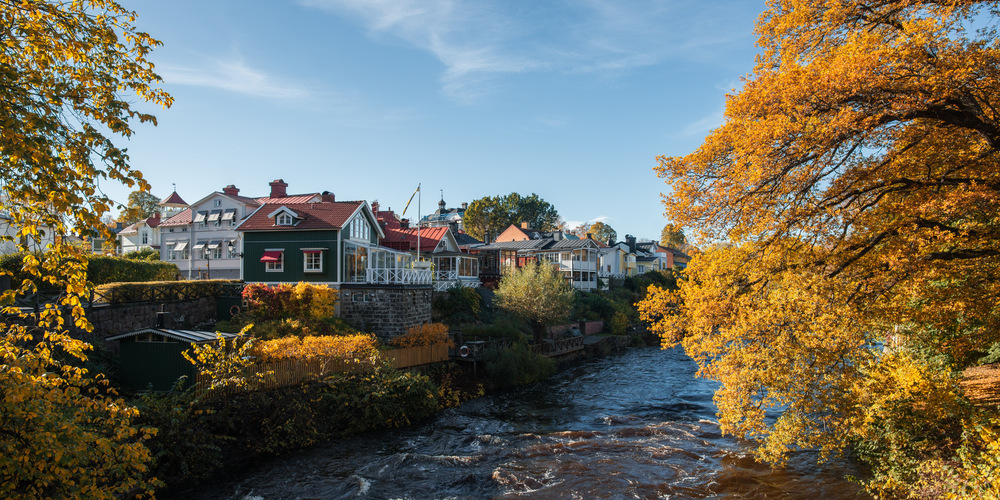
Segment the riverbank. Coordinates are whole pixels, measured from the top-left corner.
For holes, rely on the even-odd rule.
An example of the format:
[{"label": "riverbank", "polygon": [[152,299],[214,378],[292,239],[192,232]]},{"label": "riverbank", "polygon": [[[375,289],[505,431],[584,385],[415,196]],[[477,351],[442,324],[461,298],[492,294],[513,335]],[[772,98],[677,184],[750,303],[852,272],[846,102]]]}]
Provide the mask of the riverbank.
[{"label": "riverbank", "polygon": [[[137,401],[143,425],[161,429],[147,444],[159,459],[151,472],[167,484],[163,494],[226,478],[235,472],[271,458],[362,433],[377,432],[423,422],[446,409],[484,395],[489,382],[455,362],[404,371],[382,368],[373,373],[337,375],[324,380],[275,390],[247,392],[220,400],[201,401],[186,394],[148,395]],[[604,356],[646,343],[634,336],[591,335],[577,356],[559,360],[557,367],[561,371],[577,365],[584,360]]]},{"label": "riverbank", "polygon": [[862,474],[852,463],[836,461],[817,468],[814,455],[804,452],[793,457],[786,468],[775,470],[750,458],[751,444],[721,434],[715,422],[714,383],[694,376],[697,366],[679,349],[663,350],[653,347],[627,350],[609,357],[581,358],[545,382],[493,393],[438,413],[428,421],[403,428],[377,431],[331,441],[236,471],[228,478],[162,497],[187,500],[318,498],[668,498],[727,498],[856,499],[859,487],[843,477]]}]

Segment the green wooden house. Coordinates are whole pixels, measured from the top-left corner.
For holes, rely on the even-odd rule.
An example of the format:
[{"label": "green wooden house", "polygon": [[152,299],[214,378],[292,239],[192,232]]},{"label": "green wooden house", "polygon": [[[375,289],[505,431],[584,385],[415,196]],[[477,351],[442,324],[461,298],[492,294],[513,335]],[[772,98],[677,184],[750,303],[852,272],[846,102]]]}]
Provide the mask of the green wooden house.
[{"label": "green wooden house", "polygon": [[289,204],[269,203],[262,206],[245,219],[236,229],[241,235],[242,255],[242,277],[244,281],[270,284],[306,282],[336,286],[353,283],[378,284],[430,284],[431,278],[429,271],[422,272],[411,265],[413,258],[409,253],[388,248],[378,245],[386,235],[366,201],[335,202],[331,195],[325,194],[322,202]]},{"label": "green wooden house", "polygon": [[[197,373],[195,367],[182,355],[183,351],[190,349],[193,344],[204,344],[218,341],[216,332],[159,328],[147,328],[109,337],[105,340],[120,342],[120,368],[119,372],[122,388],[134,391],[146,390],[163,391],[170,390],[181,376],[188,376],[187,388],[194,383]],[[231,338],[237,335],[232,333],[222,333],[223,338]]]}]

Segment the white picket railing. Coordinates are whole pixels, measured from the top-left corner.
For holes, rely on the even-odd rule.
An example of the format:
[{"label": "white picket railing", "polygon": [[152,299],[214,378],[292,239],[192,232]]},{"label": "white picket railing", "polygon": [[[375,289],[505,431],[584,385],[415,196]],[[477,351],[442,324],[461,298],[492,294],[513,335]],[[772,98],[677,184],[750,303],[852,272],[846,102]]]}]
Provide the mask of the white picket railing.
[{"label": "white picket railing", "polygon": [[428,285],[432,284],[432,271],[428,269],[418,269],[376,268],[368,268],[366,276],[367,283],[380,284],[397,284]]}]

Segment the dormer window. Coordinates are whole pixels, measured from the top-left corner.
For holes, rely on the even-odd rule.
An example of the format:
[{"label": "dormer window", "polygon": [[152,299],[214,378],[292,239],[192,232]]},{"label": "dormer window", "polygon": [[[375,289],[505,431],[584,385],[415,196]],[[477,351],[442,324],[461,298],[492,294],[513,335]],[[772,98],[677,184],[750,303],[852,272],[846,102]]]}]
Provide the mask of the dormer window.
[{"label": "dormer window", "polygon": [[290,226],[293,224],[293,220],[292,216],[286,213],[282,213],[277,215],[276,220],[276,225],[283,226]]}]

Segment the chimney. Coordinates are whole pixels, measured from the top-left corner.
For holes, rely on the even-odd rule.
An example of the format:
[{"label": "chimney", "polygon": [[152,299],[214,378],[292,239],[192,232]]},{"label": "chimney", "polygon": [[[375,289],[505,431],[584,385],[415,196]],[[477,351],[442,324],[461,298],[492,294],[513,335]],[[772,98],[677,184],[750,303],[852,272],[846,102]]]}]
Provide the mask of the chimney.
[{"label": "chimney", "polygon": [[231,184],[226,186],[223,189],[223,193],[227,195],[234,196],[238,196],[239,191],[240,190],[234,186],[236,185]]},{"label": "chimney", "polygon": [[461,204],[461,208],[463,211],[467,209],[468,203],[466,202],[462,202]]},{"label": "chimney", "polygon": [[335,202],[335,195],[332,193],[328,191],[323,191],[321,195],[321,202],[330,203]]},{"label": "chimney", "polygon": [[611,247],[615,245],[614,238],[610,237],[609,238],[607,244],[610,248]]},{"label": "chimney", "polygon": [[403,229],[409,229],[409,219],[404,218],[399,221],[400,223],[400,228]]},{"label": "chimney", "polygon": [[373,201],[371,205],[371,209],[373,213],[377,216],[380,207],[378,202],[377,201]]},{"label": "chimney", "polygon": [[631,254],[636,252],[636,239],[634,236],[630,235],[626,235],[626,241],[628,245]]},{"label": "chimney", "polygon": [[287,197],[286,187],[287,189],[288,184],[281,179],[277,179],[268,184],[271,186],[270,198],[280,198]]},{"label": "chimney", "polygon": [[562,230],[558,230],[554,232],[553,233],[553,240],[556,241],[560,241],[563,239],[564,235]]},{"label": "chimney", "polygon": [[163,311],[164,307],[162,303],[159,307],[159,311],[156,313],[155,328],[160,328],[169,329],[173,328],[173,324],[172,313]]},{"label": "chimney", "polygon": [[586,232],[586,239],[591,240],[593,240],[593,236],[592,233],[588,232],[587,234]]},{"label": "chimney", "polygon": [[151,218],[154,221],[158,223],[160,221],[161,217],[161,216],[160,212],[154,212],[154,213]]},{"label": "chimney", "polygon": [[521,223],[521,228],[526,230],[529,229],[530,229],[529,224],[528,222],[524,221],[522,222]]},{"label": "chimney", "polygon": [[458,222],[453,220],[448,222],[449,230],[452,234],[458,234]]}]

